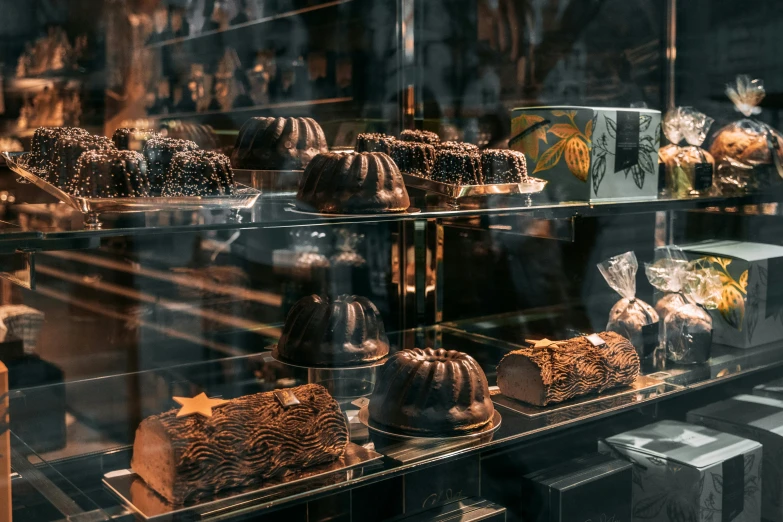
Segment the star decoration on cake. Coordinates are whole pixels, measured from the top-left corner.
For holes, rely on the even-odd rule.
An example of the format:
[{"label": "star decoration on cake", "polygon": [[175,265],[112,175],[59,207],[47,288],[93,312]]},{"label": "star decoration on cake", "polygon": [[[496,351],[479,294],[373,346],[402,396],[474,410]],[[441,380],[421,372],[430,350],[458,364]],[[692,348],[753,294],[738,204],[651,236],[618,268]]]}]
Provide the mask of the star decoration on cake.
[{"label": "star decoration on cake", "polygon": [[210,398],[203,392],[192,398],[174,396],[173,400],[182,406],[176,416],[181,417],[198,414],[208,418],[212,417],[212,409],[220,406],[228,402],[222,399]]},{"label": "star decoration on cake", "polygon": [[532,345],[531,347],[536,348],[545,348],[555,346],[555,347],[564,343],[557,341],[552,341],[546,338],[537,341],[526,339],[526,342]]}]

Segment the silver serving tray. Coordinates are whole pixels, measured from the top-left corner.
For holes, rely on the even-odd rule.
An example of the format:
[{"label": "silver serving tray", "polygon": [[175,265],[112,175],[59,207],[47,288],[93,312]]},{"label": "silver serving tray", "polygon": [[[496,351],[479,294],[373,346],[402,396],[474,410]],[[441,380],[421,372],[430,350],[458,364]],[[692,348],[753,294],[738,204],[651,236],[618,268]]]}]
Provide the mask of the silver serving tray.
[{"label": "silver serving tray", "polygon": [[548,181],[536,178],[528,178],[528,182],[522,183],[498,184],[472,185],[455,185],[435,181],[411,174],[402,173],[406,187],[418,189],[442,195],[454,199],[459,199],[471,197],[483,197],[494,195],[533,194],[543,191]]},{"label": "silver serving tray", "polygon": [[384,458],[381,454],[353,443],[349,442],[343,456],[332,463],[303,470],[289,475],[283,478],[273,479],[255,488],[222,491],[215,496],[182,505],[173,505],[153,491],[136,473],[128,469],[108,473],[104,475],[103,484],[126,505],[144,520],[160,522],[183,516],[198,518],[198,516],[205,518],[238,511],[251,509],[254,504],[263,502],[263,497],[284,487],[289,487],[337,473],[353,473],[354,469]]},{"label": "silver serving tray", "polygon": [[235,194],[227,196],[201,196],[90,198],[74,196],[49,183],[30,171],[19,161],[26,153],[2,152],[2,156],[11,170],[23,178],[74,209],[85,214],[142,212],[174,210],[241,209],[252,207],[261,194],[259,190],[240,184],[236,185]]}]

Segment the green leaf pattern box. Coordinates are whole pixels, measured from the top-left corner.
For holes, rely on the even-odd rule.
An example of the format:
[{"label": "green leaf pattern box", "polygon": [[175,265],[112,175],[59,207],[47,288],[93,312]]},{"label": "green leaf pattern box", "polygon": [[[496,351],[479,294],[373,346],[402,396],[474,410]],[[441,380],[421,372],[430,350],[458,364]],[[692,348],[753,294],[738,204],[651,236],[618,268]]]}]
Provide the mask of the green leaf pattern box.
[{"label": "green leaf pattern box", "polygon": [[783,401],[770,398],[751,395],[740,395],[691,411],[687,415],[688,421],[759,442],[763,445],[762,476],[762,518],[777,522],[783,521],[783,444]]},{"label": "green leaf pattern box", "polygon": [[761,470],[762,446],[757,442],[697,425],[674,421],[661,421],[641,428],[613,436],[599,442],[599,450],[630,460],[633,465],[633,522],[759,522],[761,513]]},{"label": "green leaf pattern box", "polygon": [[661,115],[659,111],[644,109],[569,107],[534,107],[513,109],[510,148],[526,153],[530,175],[549,181],[546,192],[552,199],[560,201],[628,201],[657,199],[659,171],[658,163],[661,129]]}]

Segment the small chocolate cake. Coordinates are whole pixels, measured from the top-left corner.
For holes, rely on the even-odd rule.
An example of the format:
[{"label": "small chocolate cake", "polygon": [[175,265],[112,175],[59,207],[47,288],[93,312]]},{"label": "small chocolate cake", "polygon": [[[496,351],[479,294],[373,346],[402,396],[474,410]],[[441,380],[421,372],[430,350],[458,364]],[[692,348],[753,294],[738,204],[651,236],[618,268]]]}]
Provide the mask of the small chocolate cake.
[{"label": "small chocolate cake", "polygon": [[140,130],[133,128],[117,128],[113,134],[112,141],[118,150],[134,150],[139,151],[143,150],[144,145],[150,138],[159,136],[156,132],[149,130]]},{"label": "small chocolate cake", "polygon": [[73,179],[69,188],[70,193],[77,196],[97,198],[132,197],[142,197],[149,196],[149,181],[147,177],[147,165],[142,154],[138,152],[123,150],[90,150],[83,153],[79,158],[77,164],[77,174]]},{"label": "small chocolate cake", "polygon": [[47,178],[50,168],[56,142],[59,138],[69,136],[88,135],[87,131],[80,128],[72,127],[41,127],[35,130],[32,140],[32,144],[31,153],[28,159],[28,168],[32,169],[37,175]]},{"label": "small chocolate cake", "polygon": [[90,150],[107,151],[116,150],[110,139],[105,137],[79,133],[62,137],[56,140],[48,174],[49,182],[64,190],[71,190],[72,180],[77,176],[77,162],[83,153]]},{"label": "small chocolate cake", "polygon": [[209,151],[195,150],[174,153],[170,170],[164,182],[162,196],[202,196],[231,195],[234,191],[234,178],[229,158],[221,153]]},{"label": "small chocolate cake", "polygon": [[436,151],[441,150],[453,150],[465,152],[471,152],[478,153],[479,149],[476,145],[469,143],[453,141],[446,141],[434,145]]},{"label": "small chocolate cake", "polygon": [[391,146],[391,156],[401,172],[427,178],[431,175],[435,159],[435,150],[432,145],[414,142],[394,141]]},{"label": "small chocolate cake", "polygon": [[394,137],[380,133],[365,133],[357,135],[356,143],[356,152],[382,152],[391,155],[391,150],[393,142],[396,141]]},{"label": "small chocolate cake", "polygon": [[410,200],[399,170],[389,156],[383,153],[372,153],[367,152],[354,154],[332,153],[319,154],[308,166],[304,173],[297,197],[297,203],[304,209],[327,213],[355,213],[398,212],[405,211],[410,205]]},{"label": "small chocolate cake", "polygon": [[432,180],[444,183],[460,185],[479,185],[484,183],[481,167],[481,156],[476,152],[451,149],[442,149],[437,151],[435,159],[435,163],[431,178]]},{"label": "small chocolate cake", "polygon": [[440,137],[434,132],[418,130],[403,130],[400,135],[401,141],[423,143],[432,145],[440,143]]},{"label": "small chocolate cake", "polygon": [[462,435],[485,429],[492,421],[494,411],[485,374],[477,362],[467,354],[452,350],[415,348],[402,350],[392,355],[380,370],[369,404],[369,415],[371,422],[396,433],[417,436],[437,436]]},{"label": "small chocolate cake", "polygon": [[365,297],[343,295],[332,301],[327,298],[311,295],[299,300],[288,314],[277,348],[280,356],[288,361],[305,365],[329,365],[338,366],[375,361],[389,354],[389,343],[380,313],[375,305]]},{"label": "small chocolate cake", "polygon": [[489,149],[483,151],[481,155],[482,169],[485,184],[494,184],[519,183],[527,176],[526,156],[523,153],[511,150]]},{"label": "small chocolate cake", "polygon": [[143,151],[148,167],[148,175],[151,187],[151,194],[154,196],[159,195],[169,174],[173,157],[178,152],[192,151],[197,149],[197,145],[193,141],[175,139],[160,137],[153,137],[145,143]]},{"label": "small chocolate cake", "polygon": [[231,158],[233,168],[261,170],[303,170],[316,155],[328,151],[328,145],[323,130],[313,118],[281,118],[259,117],[248,120],[241,128]]}]

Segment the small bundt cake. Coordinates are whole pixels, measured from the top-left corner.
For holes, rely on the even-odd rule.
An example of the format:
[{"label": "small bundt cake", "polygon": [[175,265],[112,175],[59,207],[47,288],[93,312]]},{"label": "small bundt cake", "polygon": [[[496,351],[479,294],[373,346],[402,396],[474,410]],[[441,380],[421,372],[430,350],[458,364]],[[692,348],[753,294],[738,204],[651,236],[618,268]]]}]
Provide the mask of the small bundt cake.
[{"label": "small bundt cake", "polygon": [[391,153],[390,155],[399,168],[401,172],[427,178],[430,177],[434,165],[435,157],[435,150],[432,145],[414,142],[398,141],[394,141],[391,146]]},{"label": "small bundt cake", "polygon": [[233,168],[261,170],[295,170],[304,169],[317,154],[327,152],[328,146],[324,132],[318,123],[313,118],[285,118],[259,117],[248,120],[240,130],[231,159]]},{"label": "small bundt cake", "polygon": [[147,175],[147,165],[142,154],[136,151],[120,150],[90,150],[83,153],[78,159],[76,176],[72,180],[68,191],[75,196],[98,198],[135,197],[144,197],[149,196],[149,181]]},{"label": "small bundt cake", "polygon": [[440,143],[440,137],[436,133],[428,131],[418,130],[403,130],[400,135],[400,139],[403,141],[422,143],[433,145]]},{"label": "small bundt cake", "polygon": [[192,151],[198,148],[194,142],[186,140],[182,140],[160,137],[152,137],[145,143],[143,151],[148,167],[148,175],[151,187],[151,194],[156,196],[160,194],[164,183],[170,171],[172,160],[174,155],[179,152]]},{"label": "small bundt cake", "polygon": [[37,175],[47,178],[50,169],[56,141],[62,137],[70,136],[87,135],[87,131],[80,128],[72,127],[41,127],[35,130],[32,140],[31,153],[28,159],[28,167],[32,169]]},{"label": "small bundt cake", "polygon": [[106,137],[78,133],[61,137],[56,140],[48,174],[48,181],[54,185],[64,190],[70,190],[72,186],[72,180],[77,176],[77,162],[83,153],[90,150],[107,151],[116,150],[110,139]]},{"label": "small bundt cake", "polygon": [[306,365],[327,365],[338,366],[375,361],[389,354],[389,342],[385,332],[383,321],[377,308],[370,300],[364,297],[343,295],[332,301],[327,298],[311,295],[299,300],[289,312],[277,348],[280,357],[290,362]]},{"label": "small bundt cake", "polygon": [[403,350],[393,354],[379,371],[376,384],[369,403],[369,415],[370,421],[393,432],[410,435],[428,436],[461,435],[484,429],[492,422],[494,411],[485,374],[477,362],[467,354],[452,350],[416,349]]},{"label": "small bundt cake", "polygon": [[171,167],[163,185],[162,196],[204,196],[231,195],[234,191],[234,178],[229,158],[225,154],[209,151],[195,150],[175,153],[171,162]]},{"label": "small bundt cake", "polygon": [[436,151],[441,150],[455,150],[465,152],[472,152],[476,153],[480,150],[476,145],[469,143],[453,141],[446,141],[434,145]]},{"label": "small bundt cake", "polygon": [[115,146],[118,150],[131,150],[142,151],[144,145],[150,138],[159,136],[158,134],[151,130],[139,130],[135,128],[117,128],[112,136],[112,140]]},{"label": "small bundt cake", "polygon": [[357,135],[356,144],[356,152],[382,152],[391,155],[392,142],[396,141],[394,137],[380,133],[364,133]]},{"label": "small bundt cake", "polygon": [[431,177],[432,180],[444,183],[460,185],[479,185],[484,183],[481,167],[481,157],[479,153],[470,151],[451,149],[442,149],[437,151],[435,158],[435,162]]},{"label": "small bundt cake", "polygon": [[398,212],[405,211],[410,205],[410,200],[399,170],[389,156],[383,153],[374,153],[367,152],[350,154],[338,153],[326,153],[317,155],[305,170],[297,197],[298,205],[305,210],[327,213],[357,213]]},{"label": "small bundt cake", "polygon": [[482,152],[481,157],[481,163],[484,183],[493,184],[520,183],[527,175],[526,157],[523,153],[511,150],[487,149]]}]

